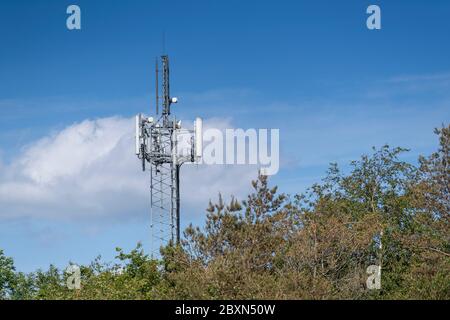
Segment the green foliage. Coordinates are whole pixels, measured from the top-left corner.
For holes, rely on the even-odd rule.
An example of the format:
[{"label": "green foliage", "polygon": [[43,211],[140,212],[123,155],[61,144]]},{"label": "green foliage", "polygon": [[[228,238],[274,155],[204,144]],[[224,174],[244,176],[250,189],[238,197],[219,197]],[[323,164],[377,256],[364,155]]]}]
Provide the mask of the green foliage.
[{"label": "green foliage", "polygon": [[[304,193],[291,196],[278,192],[277,187],[270,187],[266,175],[252,182],[253,192],[242,203],[233,197],[228,204],[219,196],[217,203],[209,202],[204,228],[189,226],[180,245],[169,245],[161,250],[161,260],[154,260],[144,253],[140,243],[129,254],[118,248],[115,264],[103,263],[99,257],[87,266],[81,266],[81,289],[69,290],[66,284],[69,275],[53,266],[46,271],[39,270],[30,274],[16,273],[12,259],[5,257],[0,249],[0,298],[15,299],[312,299],[450,299],[450,243],[449,214],[450,210],[449,165],[450,127],[443,127],[435,132],[439,135],[440,148],[428,157],[420,157],[418,167],[400,160],[401,154],[408,150],[386,146],[352,163],[349,173],[343,173],[336,164],[332,164],[322,182],[315,184]],[[382,266],[381,290],[367,290],[366,285],[366,268],[373,264]]]},{"label": "green foliage", "polygon": [[13,259],[5,256],[3,252],[4,251],[0,249],[0,299],[4,299],[7,298],[10,293],[11,289],[14,279],[14,270],[15,270],[14,266]]}]

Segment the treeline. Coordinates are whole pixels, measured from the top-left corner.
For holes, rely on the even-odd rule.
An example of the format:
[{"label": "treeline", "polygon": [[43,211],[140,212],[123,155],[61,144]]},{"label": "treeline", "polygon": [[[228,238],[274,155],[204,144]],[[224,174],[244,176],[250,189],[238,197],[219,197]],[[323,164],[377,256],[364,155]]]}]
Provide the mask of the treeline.
[{"label": "treeline", "polygon": [[[104,263],[98,258],[89,265],[81,267],[81,289],[70,290],[65,283],[69,275],[51,265],[48,270],[26,274],[15,271],[13,260],[0,253],[0,298],[7,299],[450,299],[450,233],[449,224],[450,202],[450,169],[449,165],[450,125],[435,131],[439,138],[439,150],[427,157],[419,157],[417,166],[400,160],[399,155],[407,150],[385,146],[352,162],[350,173],[344,174],[335,163],[331,165],[323,181],[314,185],[305,193],[291,196],[278,192],[277,187],[270,187],[265,175],[252,182],[254,191],[242,203],[234,199],[226,203],[220,197],[218,203],[210,203],[204,228],[189,226],[180,245],[161,248],[161,260],[152,260],[139,245],[128,254],[118,249],[116,262],[111,264]],[[371,265],[381,266],[381,288],[370,290],[367,286],[367,267]]]}]

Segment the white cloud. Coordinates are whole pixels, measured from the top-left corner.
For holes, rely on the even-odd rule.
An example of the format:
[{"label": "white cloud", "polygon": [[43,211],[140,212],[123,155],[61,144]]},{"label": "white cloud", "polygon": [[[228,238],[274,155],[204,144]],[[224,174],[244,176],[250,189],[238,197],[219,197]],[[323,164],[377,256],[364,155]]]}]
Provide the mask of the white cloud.
[{"label": "white cloud", "polygon": [[[149,196],[148,174],[141,171],[139,162],[134,154],[134,120],[130,118],[112,117],[95,120],[87,120],[70,126],[54,134],[50,135],[24,146],[21,153],[9,164],[0,164],[0,218],[40,217],[70,219],[90,219],[107,218],[111,220],[138,219],[148,214]],[[233,194],[241,198],[249,191],[250,180],[256,176],[256,168],[247,166],[199,166],[191,165],[182,167],[181,193],[183,209],[192,214],[203,214],[210,198],[215,198],[220,191],[226,196]],[[230,120],[211,119],[205,121],[205,125],[220,128],[231,127]]]}]

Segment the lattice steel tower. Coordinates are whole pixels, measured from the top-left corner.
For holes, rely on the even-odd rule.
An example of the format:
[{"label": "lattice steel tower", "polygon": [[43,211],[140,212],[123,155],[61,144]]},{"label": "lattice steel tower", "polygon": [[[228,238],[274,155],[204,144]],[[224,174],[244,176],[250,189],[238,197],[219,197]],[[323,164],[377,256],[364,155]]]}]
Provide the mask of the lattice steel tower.
[{"label": "lattice steel tower", "polygon": [[[201,157],[202,145],[202,120],[197,117],[193,130],[181,129],[181,121],[177,121],[175,117],[171,115],[171,105],[178,102],[178,98],[170,96],[169,69],[169,62],[168,55],[161,56],[162,72],[159,71],[159,63],[156,59],[156,106],[156,119],[138,114],[136,118],[136,154],[142,163],[142,170],[146,171],[146,162],[149,166],[150,176],[150,205],[151,227],[151,247],[152,255],[158,251],[160,247],[170,244],[179,243],[180,239],[180,168],[183,163],[197,161]],[[181,136],[183,141],[189,140],[188,147],[179,145]],[[160,100],[160,89],[159,85],[160,77],[162,77],[162,95]],[[162,112],[159,116],[159,105],[162,99]]]}]

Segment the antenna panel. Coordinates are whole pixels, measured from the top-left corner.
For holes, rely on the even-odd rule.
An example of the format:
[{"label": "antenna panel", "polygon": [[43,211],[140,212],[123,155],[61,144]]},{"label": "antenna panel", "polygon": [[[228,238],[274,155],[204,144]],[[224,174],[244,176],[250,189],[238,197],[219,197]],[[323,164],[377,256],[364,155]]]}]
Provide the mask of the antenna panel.
[{"label": "antenna panel", "polygon": [[197,117],[195,121],[194,127],[195,137],[195,155],[197,159],[200,159],[202,157],[203,149],[203,140],[202,123],[202,119],[198,117]]},{"label": "antenna panel", "polygon": [[136,155],[139,155],[140,153],[141,138],[142,134],[141,125],[141,114],[137,114],[135,118],[135,151]]}]

